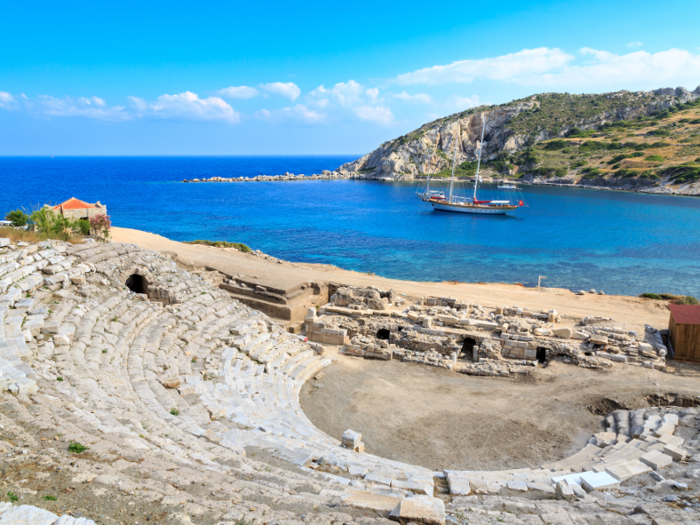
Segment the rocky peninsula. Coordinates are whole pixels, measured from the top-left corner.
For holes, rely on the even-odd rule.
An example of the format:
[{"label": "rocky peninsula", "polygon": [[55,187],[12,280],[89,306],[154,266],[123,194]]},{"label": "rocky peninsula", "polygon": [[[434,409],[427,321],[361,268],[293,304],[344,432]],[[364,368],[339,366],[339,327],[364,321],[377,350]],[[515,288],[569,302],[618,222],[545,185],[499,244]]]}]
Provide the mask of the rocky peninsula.
[{"label": "rocky peninsula", "polygon": [[496,106],[482,106],[433,121],[412,132],[383,144],[374,151],[333,171],[325,170],[320,174],[306,175],[290,174],[227,178],[193,179],[182,182],[247,182],[357,179],[387,181],[414,181],[424,179],[430,174],[437,178],[447,178],[451,171],[453,153],[457,147],[457,178],[469,180],[474,178],[482,121],[486,119],[485,146],[482,167],[485,180],[512,179],[520,183],[595,188],[665,194],[700,195],[700,86],[693,91],[681,87],[659,89],[649,92],[618,92],[595,95],[579,95],[546,93]]}]

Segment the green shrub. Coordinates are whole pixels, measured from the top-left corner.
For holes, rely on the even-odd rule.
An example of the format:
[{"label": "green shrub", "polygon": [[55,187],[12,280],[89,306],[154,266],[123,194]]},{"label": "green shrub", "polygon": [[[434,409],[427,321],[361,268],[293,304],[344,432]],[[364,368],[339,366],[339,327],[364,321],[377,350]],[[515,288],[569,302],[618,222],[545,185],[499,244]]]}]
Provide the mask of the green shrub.
[{"label": "green shrub", "polygon": [[85,219],[81,219],[77,221],[76,220],[75,225],[78,231],[79,230],[80,234],[84,236],[88,236],[90,234],[90,230],[91,228],[89,220]]},{"label": "green shrub", "polygon": [[640,294],[640,297],[656,300],[661,300],[662,298],[659,294],[651,293],[644,293]]},{"label": "green shrub", "polygon": [[46,501],[55,501],[57,500],[56,496],[50,495],[44,495],[43,498]]},{"label": "green shrub", "polygon": [[628,155],[628,158],[634,158],[643,157],[645,153],[641,152],[635,152]]},{"label": "green shrub", "polygon": [[179,416],[179,410],[175,408],[171,408],[170,413],[171,415],[175,416]]},{"label": "green shrub", "polygon": [[198,244],[216,247],[225,248],[234,248],[242,252],[248,253],[253,251],[246,245],[242,243],[234,243],[223,241],[193,240],[195,241],[184,241],[184,243],[191,244]]},{"label": "green shrub", "polygon": [[647,146],[647,148],[663,148],[669,146],[673,145],[672,144],[663,142],[656,142]]},{"label": "green shrub", "polygon": [[18,227],[22,227],[26,225],[29,221],[29,217],[24,211],[17,209],[18,210],[11,211],[6,214],[5,220],[12,222],[12,226]]},{"label": "green shrub", "polygon": [[649,156],[648,156],[644,159],[645,161],[654,162],[663,162],[664,160],[664,158],[658,155],[651,155]]},{"label": "green shrub", "polygon": [[560,139],[556,139],[558,140],[553,140],[546,143],[545,142],[544,149],[547,150],[560,150],[568,146],[570,142]]},{"label": "green shrub", "polygon": [[699,305],[700,303],[695,297],[691,296],[678,296],[674,302],[675,304],[684,305]]},{"label": "green shrub", "polygon": [[68,448],[68,452],[79,454],[83,452],[88,449],[88,448],[77,442],[71,442]]},{"label": "green shrub", "polygon": [[563,167],[555,170],[554,174],[555,176],[560,178],[566,176],[568,172],[568,169]]},{"label": "green shrub", "polygon": [[587,162],[583,160],[576,160],[571,166],[572,169],[580,167],[587,165]]}]

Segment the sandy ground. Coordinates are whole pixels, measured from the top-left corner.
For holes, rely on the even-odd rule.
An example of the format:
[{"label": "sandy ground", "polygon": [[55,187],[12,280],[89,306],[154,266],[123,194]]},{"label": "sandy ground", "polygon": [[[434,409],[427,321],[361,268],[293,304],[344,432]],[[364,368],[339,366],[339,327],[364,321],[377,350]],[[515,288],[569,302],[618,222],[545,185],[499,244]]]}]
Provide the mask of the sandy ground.
[{"label": "sandy ground", "polygon": [[482,470],[534,467],[567,457],[581,449],[593,433],[599,431],[603,415],[617,408],[638,408],[650,405],[645,396],[657,393],[656,381],[661,393],[675,392],[694,398],[700,391],[700,368],[693,366],[679,368],[679,375],[660,373],[638,367],[617,366],[611,371],[593,371],[555,361],[546,368],[537,369],[531,377],[518,380],[469,376],[425,365],[395,361],[368,360],[337,354],[338,362],[326,368],[320,378],[309,381],[302,390],[301,403],[304,412],[318,428],[339,439],[344,431],[349,428],[362,433],[366,452],[396,460],[421,465],[434,470],[451,469]]},{"label": "sandy ground", "polygon": [[665,302],[622,296],[577,295],[566,289],[545,288],[541,291],[516,285],[496,283],[486,284],[440,282],[442,283],[403,281],[350,271],[327,265],[270,261],[232,249],[226,249],[180,243],[155,234],[137,230],[114,227],[112,231],[113,241],[131,243],[160,252],[176,252],[180,258],[197,266],[208,266],[230,275],[243,274],[260,284],[286,290],[301,283],[327,281],[359,286],[373,285],[381,289],[392,288],[398,292],[412,297],[435,296],[449,296],[490,307],[504,305],[526,307],[532,310],[555,309],[565,317],[580,318],[591,315],[613,318],[631,329],[641,329],[645,323],[662,329],[668,326],[669,313]]}]

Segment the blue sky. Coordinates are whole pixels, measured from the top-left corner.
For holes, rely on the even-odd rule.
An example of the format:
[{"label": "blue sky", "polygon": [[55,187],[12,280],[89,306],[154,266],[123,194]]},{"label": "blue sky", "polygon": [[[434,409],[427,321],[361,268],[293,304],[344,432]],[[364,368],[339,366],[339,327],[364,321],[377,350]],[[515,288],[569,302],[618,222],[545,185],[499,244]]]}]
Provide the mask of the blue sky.
[{"label": "blue sky", "polygon": [[683,86],[692,90],[700,84],[700,0],[661,5],[657,2],[418,2],[229,2],[11,3],[3,5],[0,34],[0,155],[161,155],[362,154],[433,119],[484,103],[500,103],[544,91],[581,93]]}]

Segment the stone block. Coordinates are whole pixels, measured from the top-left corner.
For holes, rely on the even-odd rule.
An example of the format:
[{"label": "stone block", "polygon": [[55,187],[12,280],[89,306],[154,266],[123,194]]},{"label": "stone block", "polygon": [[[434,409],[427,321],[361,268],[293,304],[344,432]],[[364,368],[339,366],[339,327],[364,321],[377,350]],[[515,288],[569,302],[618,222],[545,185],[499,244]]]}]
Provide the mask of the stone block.
[{"label": "stone block", "polygon": [[615,488],[619,488],[619,481],[606,472],[600,472],[596,473],[592,472],[586,472],[581,474],[581,484],[585,490],[589,492]]},{"label": "stone block", "polygon": [[575,331],[572,336],[573,339],[580,340],[586,340],[590,337],[585,333],[581,331]]},{"label": "stone block", "polygon": [[535,335],[540,336],[547,336],[551,335],[551,331],[549,329],[541,328],[537,328],[533,331]]},{"label": "stone block", "polygon": [[343,433],[342,437],[342,441],[343,445],[349,448],[353,449],[359,445],[361,441],[362,436],[361,434],[350,429],[348,429]]},{"label": "stone block", "polygon": [[685,450],[677,446],[666,444],[663,450],[665,454],[666,454],[676,461],[684,461],[688,456],[688,452]]},{"label": "stone block", "polygon": [[653,348],[651,344],[645,343],[639,343],[637,348],[639,352],[652,352]]},{"label": "stone block", "polygon": [[610,342],[609,341],[608,337],[603,335],[597,334],[592,334],[590,337],[589,342],[593,344],[600,345],[606,345]]},{"label": "stone block", "polygon": [[653,450],[640,457],[640,460],[655,470],[665,467],[671,464],[673,460],[672,457],[657,450]]},{"label": "stone block", "polygon": [[505,484],[509,490],[520,492],[526,492],[528,491],[528,487],[526,482],[522,481],[509,481]]},{"label": "stone block", "polygon": [[573,489],[566,480],[562,480],[557,482],[555,491],[557,499],[564,499],[568,501],[574,501],[576,498]]},{"label": "stone block", "polygon": [[402,523],[409,522],[413,522],[424,523],[428,525],[445,525],[445,513],[444,504],[441,499],[426,495],[420,495],[402,499],[395,508],[390,512],[389,517]]},{"label": "stone block", "polygon": [[10,239],[8,238],[0,238],[0,247],[5,247],[10,245]]},{"label": "stone block", "polygon": [[604,468],[606,472],[621,482],[623,482],[634,476],[650,472],[652,469],[646,464],[638,460],[633,460]]},{"label": "stone block", "polygon": [[343,505],[362,509],[373,510],[385,514],[393,511],[404,497],[404,493],[400,491],[382,490],[372,490],[374,491],[349,489],[341,495],[341,500]]},{"label": "stone block", "polygon": [[561,328],[553,330],[553,335],[559,338],[566,339],[570,339],[573,333],[573,331],[569,328]]}]

